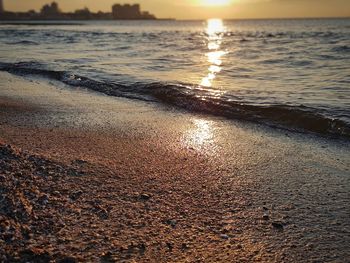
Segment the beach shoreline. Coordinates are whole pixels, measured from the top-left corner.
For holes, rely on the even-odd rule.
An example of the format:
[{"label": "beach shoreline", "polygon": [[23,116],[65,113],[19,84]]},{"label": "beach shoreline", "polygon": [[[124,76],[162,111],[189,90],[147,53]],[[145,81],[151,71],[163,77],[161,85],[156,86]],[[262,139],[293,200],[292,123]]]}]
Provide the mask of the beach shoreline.
[{"label": "beach shoreline", "polygon": [[0,156],[3,203],[0,212],[2,218],[0,251],[5,262],[35,260],[81,262],[85,261],[104,262],[305,262],[327,261],[344,262],[349,258],[350,228],[349,221],[349,144],[291,132],[250,124],[182,112],[120,98],[113,98],[81,89],[72,89],[40,80],[30,80],[0,72]]}]

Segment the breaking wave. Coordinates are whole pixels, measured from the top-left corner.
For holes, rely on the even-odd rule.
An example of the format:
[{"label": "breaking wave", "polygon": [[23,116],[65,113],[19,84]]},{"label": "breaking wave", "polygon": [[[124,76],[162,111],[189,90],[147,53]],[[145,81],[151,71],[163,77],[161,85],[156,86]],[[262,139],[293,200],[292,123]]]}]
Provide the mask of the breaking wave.
[{"label": "breaking wave", "polygon": [[253,105],[240,100],[231,95],[223,93],[196,85],[180,83],[170,83],[158,82],[146,83],[138,82],[127,85],[114,82],[106,82],[92,79],[67,72],[50,70],[39,68],[40,64],[33,62],[23,62],[19,63],[0,63],[0,70],[14,74],[24,76],[38,76],[43,77],[61,82],[72,87],[82,87],[108,95],[163,103],[174,106],[193,112],[198,112],[235,119],[245,120],[291,129],[298,131],[305,131],[314,132],[319,134],[350,138],[350,124],[342,120],[328,117],[323,114],[317,109],[300,105],[301,106],[279,105],[275,104],[271,105]]}]

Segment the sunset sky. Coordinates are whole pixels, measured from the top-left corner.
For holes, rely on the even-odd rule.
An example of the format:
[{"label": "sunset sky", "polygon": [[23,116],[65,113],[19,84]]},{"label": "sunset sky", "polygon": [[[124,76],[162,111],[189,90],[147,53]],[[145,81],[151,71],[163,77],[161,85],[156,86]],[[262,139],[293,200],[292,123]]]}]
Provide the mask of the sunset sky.
[{"label": "sunset sky", "polygon": [[[63,11],[72,11],[79,8],[87,7],[92,11],[110,11],[112,4],[117,3],[140,3],[143,9],[155,14],[158,17],[163,18],[168,17],[180,19],[201,19],[214,17],[225,18],[270,18],[293,17],[339,17],[350,16],[350,0],[175,0],[100,0],[56,0]],[[46,3],[51,2],[51,0],[3,0],[6,10],[17,11],[26,11],[30,9],[40,10],[41,6]]]}]

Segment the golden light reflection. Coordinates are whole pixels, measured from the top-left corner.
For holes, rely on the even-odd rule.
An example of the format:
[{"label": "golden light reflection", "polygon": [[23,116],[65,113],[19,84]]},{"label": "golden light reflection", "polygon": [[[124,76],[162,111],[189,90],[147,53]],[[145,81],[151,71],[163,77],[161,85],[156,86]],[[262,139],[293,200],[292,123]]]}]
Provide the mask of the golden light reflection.
[{"label": "golden light reflection", "polygon": [[200,119],[194,119],[193,123],[194,125],[193,129],[188,130],[185,140],[186,140],[186,144],[194,148],[200,148],[208,144],[212,143],[213,139],[213,126],[211,122],[206,120]]},{"label": "golden light reflection", "polygon": [[209,62],[212,64],[214,64],[220,66],[222,63],[221,57],[226,53],[223,51],[213,51],[215,52],[211,52],[207,53],[208,61]]},{"label": "golden light reflection", "polygon": [[209,36],[209,37],[213,37],[216,38],[218,33],[223,33],[225,30],[224,24],[222,19],[208,19],[207,22],[207,27],[206,31]]},{"label": "golden light reflection", "polygon": [[207,87],[212,87],[213,80],[216,78],[216,74],[220,72],[222,63],[222,58],[227,52],[220,50],[223,37],[226,30],[222,19],[209,19],[207,22],[207,26],[206,30],[208,43],[208,48],[209,52],[206,55],[209,63],[208,72],[207,76],[202,79],[200,85]]}]

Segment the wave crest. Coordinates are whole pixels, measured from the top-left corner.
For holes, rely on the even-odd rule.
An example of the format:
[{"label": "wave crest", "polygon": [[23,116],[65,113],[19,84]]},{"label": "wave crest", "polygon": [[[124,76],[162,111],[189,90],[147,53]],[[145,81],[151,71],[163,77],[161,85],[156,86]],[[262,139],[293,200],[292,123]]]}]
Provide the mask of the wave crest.
[{"label": "wave crest", "polygon": [[144,83],[140,82],[129,85],[95,80],[63,71],[57,71],[41,69],[41,65],[35,62],[22,62],[20,63],[0,63],[0,70],[23,76],[35,75],[59,81],[67,85],[74,87],[83,87],[112,96],[124,97],[143,100],[159,102],[185,109],[189,111],[209,114],[228,118],[246,120],[301,131],[308,131],[320,134],[337,136],[350,138],[350,124],[338,119],[333,119],[320,114],[316,109],[304,106],[274,105],[263,106],[259,105],[253,105],[236,100],[234,97],[216,93],[211,90],[194,85],[177,83],[164,83],[160,82],[152,83]]}]

